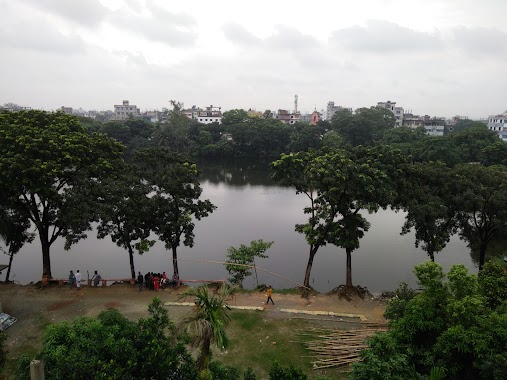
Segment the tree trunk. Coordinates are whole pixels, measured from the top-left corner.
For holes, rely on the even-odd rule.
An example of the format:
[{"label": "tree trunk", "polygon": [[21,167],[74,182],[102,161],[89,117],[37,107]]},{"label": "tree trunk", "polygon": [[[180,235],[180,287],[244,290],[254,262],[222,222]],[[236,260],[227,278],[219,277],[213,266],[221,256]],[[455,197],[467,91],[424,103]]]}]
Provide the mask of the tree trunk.
[{"label": "tree trunk", "polygon": [[206,339],[205,342],[204,342],[197,361],[199,372],[201,372],[207,368],[208,366],[208,360],[210,352],[210,347],[211,343],[209,339]]},{"label": "tree trunk", "polygon": [[479,270],[480,272],[483,268],[485,261],[486,251],[487,247],[487,243],[483,242],[481,242],[480,247],[480,251],[479,266]]},{"label": "tree trunk", "polygon": [[174,270],[174,274],[179,280],[179,272],[177,258],[177,248],[176,246],[172,246],[173,266]]},{"label": "tree trunk", "polygon": [[259,287],[259,285],[257,272],[255,262],[255,258],[253,261],[253,264],[255,276],[257,287],[258,289]]},{"label": "tree trunk", "polygon": [[128,248],[130,264],[131,274],[131,278],[134,279],[136,278],[135,272],[134,261],[134,253],[132,248],[129,244]]},{"label": "tree trunk", "polygon": [[41,243],[42,248],[43,268],[43,273],[46,273],[49,278],[52,278],[51,270],[50,251],[50,244],[48,239],[47,234],[41,233],[39,229],[39,235]]},{"label": "tree trunk", "polygon": [[9,254],[9,259],[8,268],[5,280],[5,283],[9,283],[11,268],[14,254],[15,253],[11,252]]},{"label": "tree trunk", "polygon": [[428,251],[428,253],[432,262],[435,262],[434,252],[432,251]]},{"label": "tree trunk", "polygon": [[310,283],[309,283],[314,257],[317,252],[318,248],[318,246],[314,247],[313,245],[310,250],[309,258],[308,261],[305,273],[305,276],[303,284],[305,287],[310,288]]},{"label": "tree trunk", "polygon": [[351,288],[353,287],[352,282],[352,275],[351,260],[351,256],[352,250],[348,249],[346,249],[347,264],[346,265],[346,288]]}]

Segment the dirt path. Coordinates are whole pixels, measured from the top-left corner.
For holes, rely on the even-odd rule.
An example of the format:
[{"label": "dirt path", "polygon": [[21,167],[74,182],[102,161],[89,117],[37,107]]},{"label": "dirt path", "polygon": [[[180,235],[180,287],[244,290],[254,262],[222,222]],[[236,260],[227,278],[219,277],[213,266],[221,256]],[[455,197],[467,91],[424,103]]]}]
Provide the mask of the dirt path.
[{"label": "dirt path", "polygon": [[[116,308],[129,319],[135,320],[148,315],[147,307],[154,296],[159,296],[163,302],[182,300],[181,295],[185,289],[168,289],[157,292],[144,290],[140,292],[135,288],[128,285],[116,285],[103,288],[84,287],[79,291],[65,287],[59,287],[53,286],[42,291],[33,285],[24,286],[11,284],[0,284],[0,301],[4,312],[16,318],[17,322],[7,330],[8,336],[6,347],[9,352],[9,356],[15,357],[25,350],[30,347],[37,349],[41,337],[42,329],[45,325],[65,320],[71,320],[79,316],[96,316],[102,311],[112,307]],[[279,294],[275,292],[272,296],[276,305],[264,305],[266,298],[265,293],[246,293],[236,294],[230,305],[245,306],[266,306],[266,317],[282,318],[291,316],[278,310],[282,309],[292,309],[322,311],[331,311],[337,313],[358,314],[362,315],[372,322],[384,322],[383,316],[385,303],[370,299],[349,302],[339,299],[335,296],[321,295],[312,296],[308,299],[304,299],[297,295]],[[168,307],[170,317],[175,321],[179,320],[191,310],[187,307],[176,306]],[[189,298],[185,301],[194,301]]]}]

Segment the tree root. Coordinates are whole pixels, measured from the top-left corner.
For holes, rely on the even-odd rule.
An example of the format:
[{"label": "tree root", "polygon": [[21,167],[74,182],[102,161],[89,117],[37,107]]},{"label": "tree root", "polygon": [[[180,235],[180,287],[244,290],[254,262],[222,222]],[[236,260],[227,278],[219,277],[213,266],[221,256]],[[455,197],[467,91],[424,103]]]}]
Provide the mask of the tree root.
[{"label": "tree root", "polygon": [[366,287],[356,286],[352,286],[340,285],[332,290],[327,294],[332,295],[337,295],[341,299],[346,299],[347,301],[351,301],[358,298],[363,299],[368,296],[368,297],[372,297],[372,295]]}]

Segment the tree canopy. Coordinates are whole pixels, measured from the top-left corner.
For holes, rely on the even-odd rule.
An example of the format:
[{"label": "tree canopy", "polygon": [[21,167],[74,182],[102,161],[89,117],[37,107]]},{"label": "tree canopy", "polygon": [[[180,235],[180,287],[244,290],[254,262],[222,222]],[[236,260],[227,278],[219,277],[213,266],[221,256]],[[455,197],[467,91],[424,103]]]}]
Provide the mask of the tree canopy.
[{"label": "tree canopy", "polygon": [[9,184],[2,193],[1,207],[19,214],[33,223],[37,231],[42,245],[43,271],[51,277],[50,247],[58,237],[66,237],[66,248],[86,236],[82,233],[90,228],[90,222],[97,218],[93,205],[94,199],[88,196],[91,186],[98,185],[103,177],[113,169],[115,161],[121,157],[123,152],[122,145],[104,135],[93,133],[88,133],[76,118],[62,113],[50,113],[43,111],[0,112],[0,181]]}]

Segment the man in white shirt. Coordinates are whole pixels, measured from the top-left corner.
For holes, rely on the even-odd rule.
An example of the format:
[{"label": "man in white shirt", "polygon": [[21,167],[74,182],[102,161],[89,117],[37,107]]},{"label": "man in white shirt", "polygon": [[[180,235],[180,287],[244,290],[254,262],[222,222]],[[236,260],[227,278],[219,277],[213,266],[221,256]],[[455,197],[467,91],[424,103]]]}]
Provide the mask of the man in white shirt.
[{"label": "man in white shirt", "polygon": [[81,274],[79,270],[78,269],[75,275],[75,278],[77,290],[80,290],[81,286]]}]

